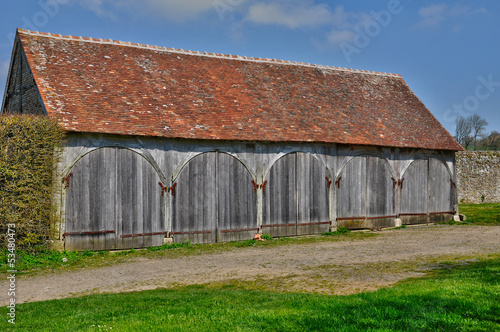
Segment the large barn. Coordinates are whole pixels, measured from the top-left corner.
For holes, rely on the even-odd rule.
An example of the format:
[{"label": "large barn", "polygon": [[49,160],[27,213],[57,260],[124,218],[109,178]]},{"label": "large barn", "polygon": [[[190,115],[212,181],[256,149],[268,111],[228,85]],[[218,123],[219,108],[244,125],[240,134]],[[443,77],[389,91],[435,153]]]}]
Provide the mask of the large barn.
[{"label": "large barn", "polygon": [[422,224],[448,220],[458,213],[455,183],[455,151],[463,149],[435,118],[399,75],[269,59],[197,52],[109,40],[58,35],[18,29],[1,114],[39,114],[57,119],[68,134],[59,168],[60,189],[57,195],[60,237],[67,250],[136,248],[162,245],[167,237],[179,242],[209,243],[253,238],[256,233],[268,233],[273,236],[289,236],[320,233],[342,227],[357,229],[392,227],[404,224]]}]

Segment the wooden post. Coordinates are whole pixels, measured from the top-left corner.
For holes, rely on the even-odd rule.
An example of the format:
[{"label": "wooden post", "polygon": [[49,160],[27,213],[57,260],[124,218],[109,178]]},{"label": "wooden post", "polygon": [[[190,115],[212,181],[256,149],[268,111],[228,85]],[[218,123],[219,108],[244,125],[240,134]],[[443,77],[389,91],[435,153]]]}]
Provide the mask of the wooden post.
[{"label": "wooden post", "polygon": [[[257,197],[256,201],[257,217],[257,228],[259,229],[258,233],[263,234],[263,228],[262,230],[263,223],[263,219],[264,197],[264,190],[259,185],[256,189],[256,193]],[[261,172],[257,172],[261,174],[257,174],[256,179],[256,183],[264,183],[265,179],[265,175]]]}]

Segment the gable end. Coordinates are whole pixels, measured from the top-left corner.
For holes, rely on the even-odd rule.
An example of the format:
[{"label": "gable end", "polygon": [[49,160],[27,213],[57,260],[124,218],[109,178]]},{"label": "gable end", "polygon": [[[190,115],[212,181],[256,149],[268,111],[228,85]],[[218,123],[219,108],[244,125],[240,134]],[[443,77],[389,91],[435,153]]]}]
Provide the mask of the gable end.
[{"label": "gable end", "polygon": [[26,56],[18,35],[14,45],[4,96],[0,114],[5,115],[10,114],[23,115],[21,114],[40,115],[47,115],[42,99],[35,80],[26,58]]}]

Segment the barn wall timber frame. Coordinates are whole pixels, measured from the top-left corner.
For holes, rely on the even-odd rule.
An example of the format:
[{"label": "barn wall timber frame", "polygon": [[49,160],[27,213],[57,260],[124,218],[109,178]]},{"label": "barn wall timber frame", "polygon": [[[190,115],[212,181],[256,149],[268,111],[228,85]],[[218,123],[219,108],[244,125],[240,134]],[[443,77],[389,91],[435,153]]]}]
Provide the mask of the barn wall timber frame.
[{"label": "barn wall timber frame", "polygon": [[105,249],[120,249],[162,245],[164,237],[172,237],[175,242],[211,243],[253,238],[256,233],[268,233],[277,237],[320,233],[343,227],[354,229],[370,229],[410,224],[431,223],[450,219],[458,212],[455,186],[454,153],[426,150],[311,143],[277,143],[189,140],[179,140],[125,136],[72,133],[68,135],[64,156],[59,166],[61,180],[59,206],[61,219],[60,234],[68,250]]}]

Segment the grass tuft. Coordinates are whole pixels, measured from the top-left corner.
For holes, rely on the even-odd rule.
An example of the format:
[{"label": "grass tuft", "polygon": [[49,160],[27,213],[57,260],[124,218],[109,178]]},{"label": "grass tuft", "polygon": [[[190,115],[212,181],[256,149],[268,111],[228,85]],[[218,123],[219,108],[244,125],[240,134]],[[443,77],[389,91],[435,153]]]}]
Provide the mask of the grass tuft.
[{"label": "grass tuft", "polygon": [[348,229],[344,227],[338,227],[338,229],[336,231],[332,232],[326,232],[321,234],[321,235],[326,236],[336,236],[349,234],[351,231]]}]

